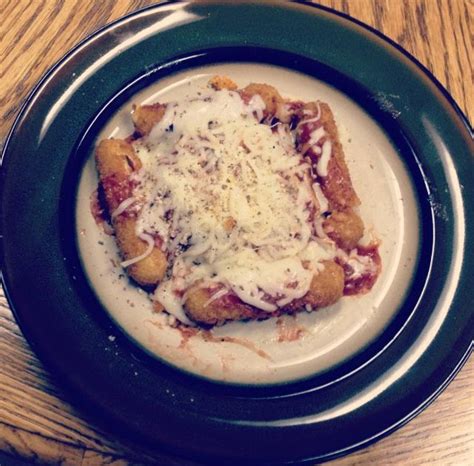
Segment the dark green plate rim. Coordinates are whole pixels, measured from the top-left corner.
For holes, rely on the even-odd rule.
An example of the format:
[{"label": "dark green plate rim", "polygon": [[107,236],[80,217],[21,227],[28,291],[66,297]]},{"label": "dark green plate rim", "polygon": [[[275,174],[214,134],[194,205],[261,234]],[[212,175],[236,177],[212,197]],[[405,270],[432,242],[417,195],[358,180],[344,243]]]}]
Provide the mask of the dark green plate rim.
[{"label": "dark green plate rim", "polygon": [[[474,284],[471,272],[474,258],[465,247],[473,242],[473,135],[465,118],[443,88],[422,66],[392,42],[366,26],[332,10],[303,3],[240,2],[223,4],[204,2],[191,4],[165,3],[136,12],[94,33],[54,66],[31,93],[8,136],[2,157],[0,214],[2,278],[11,307],[28,341],[54,374],[70,389],[71,399],[93,412],[107,427],[130,438],[186,457],[211,461],[274,463],[326,460],[366,446],[404,424],[432,401],[455,375],[472,350],[474,319],[469,297]],[[327,75],[312,74],[330,82],[336,75],[348,78],[366,97],[360,102],[372,102],[378,121],[389,133],[397,127],[408,147],[399,153],[413,175],[423,226],[423,247],[413,293],[405,299],[406,318],[392,335],[382,334],[381,349],[370,359],[356,361],[357,370],[346,372],[343,378],[330,373],[325,384],[316,378],[275,388],[237,387],[210,383],[136,354],[125,336],[111,343],[106,336],[115,331],[84,279],[78,261],[75,241],[71,239],[74,181],[69,174],[80,156],[80,142],[101,111],[126,87],[142,76],[153,78],[157,70],[172,70],[177,57],[212,56],[214,50],[274,50],[276,54],[312,60],[329,70]],[[137,39],[128,49],[126,43]]]}]

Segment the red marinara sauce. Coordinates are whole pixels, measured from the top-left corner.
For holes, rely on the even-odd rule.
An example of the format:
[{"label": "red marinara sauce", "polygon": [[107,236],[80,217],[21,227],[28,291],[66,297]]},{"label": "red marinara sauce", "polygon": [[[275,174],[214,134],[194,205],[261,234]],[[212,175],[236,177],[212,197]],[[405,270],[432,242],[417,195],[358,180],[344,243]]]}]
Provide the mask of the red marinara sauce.
[{"label": "red marinara sauce", "polygon": [[343,267],[345,276],[344,291],[344,296],[353,295],[364,294],[370,291],[375,283],[381,271],[381,259],[378,250],[379,244],[372,244],[368,246],[357,246],[356,250],[359,256],[368,257],[372,266],[368,270],[353,278],[354,271],[352,267],[346,262],[339,259],[335,260]]},{"label": "red marinara sauce", "polygon": [[106,208],[104,207],[103,203],[100,198],[99,189],[95,189],[90,196],[90,210],[95,222],[100,227],[104,222],[107,223],[108,221]]}]

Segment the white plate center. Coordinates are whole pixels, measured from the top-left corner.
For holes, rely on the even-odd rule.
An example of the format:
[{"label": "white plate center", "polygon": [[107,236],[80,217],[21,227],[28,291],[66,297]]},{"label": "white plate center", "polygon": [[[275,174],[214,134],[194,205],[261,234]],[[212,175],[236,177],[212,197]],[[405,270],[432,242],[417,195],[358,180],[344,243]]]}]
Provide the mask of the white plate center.
[{"label": "white plate center", "polygon": [[419,225],[415,198],[410,180],[397,152],[384,132],[364,110],[347,96],[330,86],[309,76],[274,66],[241,63],[217,65],[191,69],[163,79],[136,95],[115,114],[104,128],[99,138],[128,136],[132,131],[130,112],[132,104],[164,102],[195,93],[206,86],[208,79],[217,74],[230,76],[241,88],[251,82],[267,83],[276,87],[282,96],[305,101],[323,100],[329,104],[334,114],[354,185],[362,203],[360,211],[367,230],[371,230],[381,242],[382,273],[371,292],[366,295],[342,298],[336,305],[311,313],[304,312],[294,317],[287,316],[262,322],[230,323],[206,333],[189,335],[169,326],[166,315],[153,313],[147,294],[129,282],[122,269],[117,265],[120,261],[113,237],[107,236],[97,227],[90,211],[90,196],[97,186],[97,175],[93,158],[86,163],[80,182],[77,205],[77,231],[84,268],[98,297],[118,326],[145,350],[161,359],[190,372],[219,381],[256,384],[284,382],[310,376],[340,363],[367,346],[387,325],[400,306],[412,278],[418,246]]}]

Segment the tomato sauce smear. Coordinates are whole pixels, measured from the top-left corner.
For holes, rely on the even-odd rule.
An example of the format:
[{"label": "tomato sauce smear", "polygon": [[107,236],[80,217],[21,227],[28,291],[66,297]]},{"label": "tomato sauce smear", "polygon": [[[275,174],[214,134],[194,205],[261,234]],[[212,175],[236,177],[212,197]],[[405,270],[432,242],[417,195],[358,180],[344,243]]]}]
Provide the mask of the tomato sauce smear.
[{"label": "tomato sauce smear", "polygon": [[112,235],[113,231],[110,222],[110,217],[107,209],[105,203],[103,192],[100,187],[93,191],[90,197],[90,210],[96,224],[100,228],[108,235]]},{"label": "tomato sauce smear", "polygon": [[361,274],[354,276],[354,269],[346,262],[340,259],[336,259],[336,262],[343,267],[345,276],[344,293],[345,296],[364,294],[370,291],[375,283],[381,271],[381,259],[378,250],[378,244],[372,244],[368,246],[357,246],[357,255],[364,257],[368,257],[370,260],[371,266]]}]

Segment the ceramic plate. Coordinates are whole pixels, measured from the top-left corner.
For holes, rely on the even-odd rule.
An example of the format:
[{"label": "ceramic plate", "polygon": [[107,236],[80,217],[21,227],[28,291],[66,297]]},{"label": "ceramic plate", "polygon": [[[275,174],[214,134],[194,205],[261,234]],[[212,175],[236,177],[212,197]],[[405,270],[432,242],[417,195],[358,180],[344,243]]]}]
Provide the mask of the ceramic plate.
[{"label": "ceramic plate", "polygon": [[[254,3],[223,4],[208,2],[196,4],[166,3],[134,13],[94,34],[63,58],[36,87],[10,132],[3,156],[1,211],[3,279],[8,298],[20,325],[36,352],[90,410],[98,413],[107,426],[150,446],[190,458],[212,461],[274,463],[328,459],[362,447],[399,427],[427,405],[453,377],[472,348],[473,312],[466,304],[473,281],[468,272],[473,260],[464,247],[472,241],[472,135],[464,117],[440,85],[422,67],[386,39],[366,27],[332,11],[304,4]],[[284,96],[306,100],[325,99],[334,111],[354,183],[361,198],[364,222],[380,237],[383,272],[370,295],[346,299],[323,311],[261,322],[228,324],[212,331],[213,338],[189,337],[167,325],[166,316],[153,314],[146,294],[129,284],[114,264],[117,254],[113,241],[98,229],[90,214],[89,201],[98,181],[91,157],[97,139],[130,133],[129,113],[132,103],[164,101],[201,89],[213,74],[227,74],[243,86],[252,81],[274,84]]]}]

